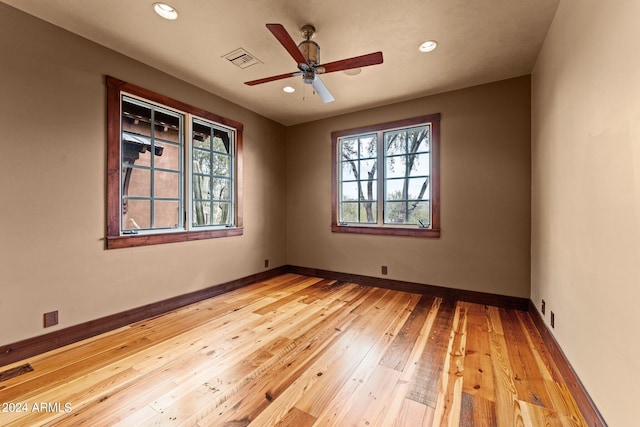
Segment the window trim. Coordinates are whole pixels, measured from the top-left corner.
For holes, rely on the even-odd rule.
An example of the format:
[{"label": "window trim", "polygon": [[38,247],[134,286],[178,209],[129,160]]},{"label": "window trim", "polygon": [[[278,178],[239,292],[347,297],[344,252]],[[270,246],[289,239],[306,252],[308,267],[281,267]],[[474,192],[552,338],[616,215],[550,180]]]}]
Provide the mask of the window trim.
[{"label": "window trim", "polygon": [[[345,233],[402,236],[439,238],[441,233],[440,222],[440,113],[434,114],[350,129],[335,131],[331,133],[332,178],[331,225],[332,232]],[[356,225],[352,224],[342,225],[338,222],[339,214],[338,200],[339,190],[339,174],[338,167],[339,163],[338,152],[339,138],[343,137],[369,133],[374,133],[419,125],[426,123],[431,123],[431,180],[432,192],[430,201],[431,217],[431,228],[422,228],[415,226],[395,225],[382,223],[377,225]],[[379,183],[383,183],[384,178],[378,177]]]},{"label": "window trim", "polygon": [[[243,234],[243,186],[242,182],[243,170],[243,124],[217,115],[157,93],[120,80],[107,75],[106,79],[107,89],[107,204],[106,248],[111,249],[217,238],[236,236]],[[132,235],[122,235],[120,227],[120,212],[121,206],[120,183],[121,178],[120,151],[121,96],[123,92],[207,120],[235,129],[235,166],[236,180],[234,188],[235,192],[235,226],[217,229],[173,231]],[[183,159],[188,158],[186,151],[188,146],[185,140]],[[189,180],[185,170],[184,181]],[[189,197],[184,189],[185,197]],[[185,202],[185,208],[189,204]]]}]

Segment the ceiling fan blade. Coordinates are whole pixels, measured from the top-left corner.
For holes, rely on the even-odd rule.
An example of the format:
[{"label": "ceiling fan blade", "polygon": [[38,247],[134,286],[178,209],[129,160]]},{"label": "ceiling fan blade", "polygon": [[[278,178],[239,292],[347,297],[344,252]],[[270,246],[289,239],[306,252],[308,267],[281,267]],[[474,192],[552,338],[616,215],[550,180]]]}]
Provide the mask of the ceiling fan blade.
[{"label": "ceiling fan blade", "polygon": [[319,76],[316,75],[312,84],[312,86],[316,92],[320,97],[325,104],[334,101],[335,99],[329,91],[322,81]]},{"label": "ceiling fan blade", "polygon": [[301,75],[303,73],[298,71],[299,72],[292,72],[283,74],[259,79],[246,82],[244,83],[247,85],[252,86],[260,84],[278,80]]},{"label": "ceiling fan blade", "polygon": [[368,54],[332,62],[320,65],[324,68],[326,74],[327,73],[364,67],[383,63],[383,58],[382,51]]},{"label": "ceiling fan blade", "polygon": [[303,55],[300,51],[297,45],[286,30],[281,24],[266,24],[266,26],[272,33],[285,49],[286,49],[296,62],[298,64],[306,64],[308,65],[306,60]]}]

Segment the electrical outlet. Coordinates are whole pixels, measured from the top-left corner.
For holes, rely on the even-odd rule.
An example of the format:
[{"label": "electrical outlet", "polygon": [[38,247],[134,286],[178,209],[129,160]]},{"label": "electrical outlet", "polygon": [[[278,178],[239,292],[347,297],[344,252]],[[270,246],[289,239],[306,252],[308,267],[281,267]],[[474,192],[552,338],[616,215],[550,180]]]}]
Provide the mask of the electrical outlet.
[{"label": "electrical outlet", "polygon": [[57,310],[52,312],[44,313],[43,318],[44,318],[43,325],[44,323],[44,328],[50,327],[58,324],[58,312]]},{"label": "electrical outlet", "polygon": [[546,312],[546,306],[545,301],[546,300],[542,299],[541,304],[541,312],[544,316]]},{"label": "electrical outlet", "polygon": [[382,275],[387,275],[388,273],[388,267],[384,265],[382,266],[381,267],[381,271]]},{"label": "electrical outlet", "polygon": [[270,260],[266,259],[264,261],[264,267],[267,268],[269,267],[269,261]]},{"label": "electrical outlet", "polygon": [[550,314],[550,324],[552,328],[555,328],[555,315],[553,311],[551,311]]}]

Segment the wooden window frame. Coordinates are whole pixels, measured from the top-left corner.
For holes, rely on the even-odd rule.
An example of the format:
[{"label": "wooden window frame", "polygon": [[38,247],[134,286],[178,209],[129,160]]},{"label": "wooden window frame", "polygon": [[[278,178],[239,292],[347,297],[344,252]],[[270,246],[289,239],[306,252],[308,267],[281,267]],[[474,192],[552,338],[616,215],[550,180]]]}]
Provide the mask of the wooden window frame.
[{"label": "wooden window frame", "polygon": [[[440,113],[368,126],[331,132],[332,156],[332,183],[331,228],[332,232],[341,233],[419,237],[439,238],[441,233],[440,222]],[[380,132],[419,125],[426,123],[431,123],[431,182],[432,190],[430,202],[431,216],[431,223],[429,228],[421,228],[417,226],[395,225],[380,223],[382,224],[371,225],[339,224],[339,216],[338,195],[339,175],[338,166],[340,161],[338,150],[339,138],[362,134]],[[384,183],[384,177],[380,174],[377,182]],[[384,203],[383,199],[377,203]]]},{"label": "wooden window frame", "polygon": [[[142,246],[226,237],[243,235],[242,191],[243,159],[243,124],[220,116],[171,98],[112,77],[108,75],[106,79],[107,91],[107,201],[106,248],[111,249]],[[235,148],[235,226],[216,229],[174,231],[132,235],[121,233],[120,215],[121,205],[120,183],[121,179],[121,99],[123,92],[128,94],[137,96],[152,102],[218,123],[236,130]],[[184,144],[185,152],[190,144]],[[184,193],[185,199],[191,196]],[[185,175],[185,181],[190,177]]]}]

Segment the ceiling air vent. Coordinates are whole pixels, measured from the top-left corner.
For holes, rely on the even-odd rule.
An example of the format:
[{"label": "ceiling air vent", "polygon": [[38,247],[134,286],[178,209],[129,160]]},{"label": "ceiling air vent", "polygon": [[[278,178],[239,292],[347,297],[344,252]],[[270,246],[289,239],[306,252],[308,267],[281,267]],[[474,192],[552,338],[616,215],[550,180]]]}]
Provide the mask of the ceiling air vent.
[{"label": "ceiling air vent", "polygon": [[227,60],[238,67],[244,69],[249,67],[253,65],[263,63],[261,61],[251,54],[242,48],[239,48],[223,56]]}]

